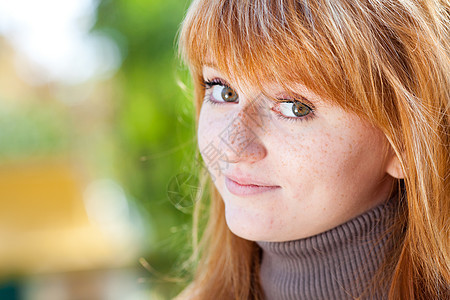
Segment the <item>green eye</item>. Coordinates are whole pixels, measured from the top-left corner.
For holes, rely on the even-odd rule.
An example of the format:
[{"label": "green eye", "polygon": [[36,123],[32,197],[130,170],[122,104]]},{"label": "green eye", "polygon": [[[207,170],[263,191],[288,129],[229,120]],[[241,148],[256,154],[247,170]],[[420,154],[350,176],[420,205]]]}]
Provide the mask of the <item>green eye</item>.
[{"label": "green eye", "polygon": [[284,102],[278,104],[276,110],[280,115],[286,118],[292,119],[305,117],[314,111],[307,105],[299,101],[295,100],[292,101],[288,101]]},{"label": "green eye", "polygon": [[234,90],[227,86],[226,86],[218,84],[213,86],[212,96],[216,102],[234,102],[238,99],[238,95],[237,94]]},{"label": "green eye", "polygon": [[224,100],[228,102],[231,102],[236,100],[237,98],[237,94],[234,90],[230,88],[225,86],[222,90],[221,95]]},{"label": "green eye", "polygon": [[204,80],[205,89],[211,90],[208,99],[212,101],[209,101],[216,104],[231,103],[238,103],[239,98],[238,93],[227,84],[219,79],[215,79],[211,81]]},{"label": "green eye", "polygon": [[292,112],[295,116],[300,117],[306,116],[307,115],[311,112],[311,109],[306,105],[300,102],[296,101],[295,101],[292,106]]}]

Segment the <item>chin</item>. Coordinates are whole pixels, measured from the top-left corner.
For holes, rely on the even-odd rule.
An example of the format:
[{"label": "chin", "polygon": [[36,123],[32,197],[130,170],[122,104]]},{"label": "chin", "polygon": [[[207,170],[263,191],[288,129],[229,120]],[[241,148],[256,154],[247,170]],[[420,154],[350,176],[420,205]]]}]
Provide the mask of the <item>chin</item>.
[{"label": "chin", "polygon": [[242,211],[226,210],[225,214],[226,218],[226,223],[231,232],[240,237],[247,240],[254,241],[270,241],[274,239],[274,234],[271,222],[272,218],[263,216],[259,213],[255,215],[250,214]]}]

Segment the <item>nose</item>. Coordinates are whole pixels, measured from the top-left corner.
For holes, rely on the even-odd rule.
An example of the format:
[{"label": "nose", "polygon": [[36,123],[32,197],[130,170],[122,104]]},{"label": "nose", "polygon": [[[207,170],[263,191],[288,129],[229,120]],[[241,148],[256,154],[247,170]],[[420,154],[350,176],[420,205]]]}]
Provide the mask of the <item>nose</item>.
[{"label": "nose", "polygon": [[258,120],[260,110],[254,104],[250,103],[238,112],[229,122],[224,130],[219,135],[219,146],[224,154],[221,159],[230,163],[244,162],[249,163],[253,163],[262,159],[267,155],[267,150],[262,140],[262,134],[264,133]]}]

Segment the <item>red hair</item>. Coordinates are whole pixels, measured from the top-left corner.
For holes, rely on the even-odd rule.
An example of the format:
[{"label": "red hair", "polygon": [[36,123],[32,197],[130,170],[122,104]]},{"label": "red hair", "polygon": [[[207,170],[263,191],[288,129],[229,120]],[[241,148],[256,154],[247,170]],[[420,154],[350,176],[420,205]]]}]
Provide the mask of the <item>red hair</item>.
[{"label": "red hair", "polygon": [[[396,228],[403,228],[395,242],[398,252],[393,258],[392,270],[386,264],[383,271],[391,281],[389,299],[442,299],[448,296],[450,283],[449,226],[450,205],[449,162],[450,26],[450,9],[447,1],[392,1],[264,0],[201,0],[193,2],[182,25],[179,44],[182,56],[189,66],[194,82],[197,121],[204,93],[202,86],[202,66],[213,61],[226,77],[239,79],[232,81],[261,86],[264,81],[277,82],[293,93],[294,83],[300,83],[345,109],[353,111],[383,131],[400,161],[404,175],[404,187],[399,195],[405,199],[405,215],[399,214]],[[225,223],[223,200],[207,177],[211,190],[209,219],[196,252],[200,258],[194,281],[182,295],[199,299],[260,299],[262,295],[258,280],[260,253],[255,243],[241,239],[230,232]],[[204,204],[199,201],[195,218],[199,218]]]}]

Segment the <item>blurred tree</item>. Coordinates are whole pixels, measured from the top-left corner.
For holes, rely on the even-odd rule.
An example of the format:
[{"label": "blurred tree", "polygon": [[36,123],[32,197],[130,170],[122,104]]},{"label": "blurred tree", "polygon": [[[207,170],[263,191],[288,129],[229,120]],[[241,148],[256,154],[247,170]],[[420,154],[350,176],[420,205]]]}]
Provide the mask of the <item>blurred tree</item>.
[{"label": "blurred tree", "polygon": [[[114,129],[116,138],[115,167],[118,176],[128,192],[145,211],[148,216],[154,237],[148,241],[148,253],[145,257],[153,269],[167,275],[180,257],[181,251],[186,249],[186,242],[189,235],[188,224],[191,214],[181,212],[168,200],[167,189],[170,181],[178,174],[191,171],[195,149],[193,111],[193,107],[186,95],[178,85],[176,81],[186,82],[188,77],[186,70],[182,69],[176,55],[176,34],[189,1],[179,0],[102,0],[99,5],[97,22],[93,30],[109,36],[118,44],[123,58],[123,64],[114,78],[115,92],[114,104],[115,108]],[[167,283],[149,272],[149,279],[153,288],[158,289],[168,297],[173,296],[181,286]]]}]

